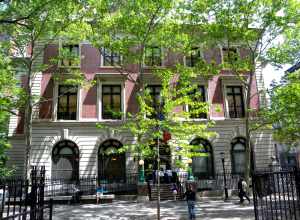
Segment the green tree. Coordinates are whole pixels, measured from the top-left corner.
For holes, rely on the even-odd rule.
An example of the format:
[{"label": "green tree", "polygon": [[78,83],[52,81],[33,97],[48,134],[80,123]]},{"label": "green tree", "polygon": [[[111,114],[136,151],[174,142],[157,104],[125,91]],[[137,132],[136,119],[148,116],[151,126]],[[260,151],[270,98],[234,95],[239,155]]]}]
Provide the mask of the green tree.
[{"label": "green tree", "polygon": [[[75,1],[45,1],[41,0],[25,1],[7,1],[1,2],[0,18],[1,30],[8,38],[3,41],[9,49],[5,52],[7,56],[17,56],[17,66],[22,72],[25,79],[23,102],[23,106],[16,106],[20,111],[24,113],[25,129],[24,128],[26,146],[24,170],[26,176],[28,173],[32,141],[32,130],[33,108],[39,105],[43,100],[39,97],[33,95],[32,91],[33,81],[37,73],[49,68],[49,65],[45,65],[39,62],[38,58],[42,55],[47,44],[57,41],[59,35],[63,33],[66,35],[66,29],[73,21],[80,18],[82,5]],[[84,78],[77,72],[75,72],[75,80],[69,80],[73,83],[78,83]],[[50,65],[56,65],[56,62]],[[58,59],[63,57],[58,57]]]},{"label": "green tree", "polygon": [[[257,0],[253,1],[243,0],[226,0],[224,1],[193,1],[186,3],[186,8],[190,8],[187,12],[187,18],[188,22],[198,24],[202,30],[198,39],[213,45],[220,45],[229,49],[238,47],[246,49],[248,54],[246,57],[242,58],[233,51],[229,51],[225,57],[223,64],[223,68],[229,69],[241,82],[245,89],[245,102],[246,110],[245,114],[246,146],[246,154],[245,173],[247,179],[249,177],[251,148],[250,139],[252,133],[258,119],[255,113],[258,109],[251,109],[251,99],[256,95],[251,92],[251,87],[255,79],[255,73],[257,68],[261,68],[261,62],[271,59],[270,52],[278,43],[278,39],[285,33],[292,32],[299,33],[299,1],[294,0],[282,1],[273,1]],[[289,48],[293,48],[286,43],[287,47],[285,51]],[[278,63],[278,60],[272,59],[272,61]],[[259,94],[265,92],[259,90]],[[197,34],[193,37],[197,38]]]},{"label": "green tree", "polygon": [[[105,59],[105,50],[118,54],[122,57],[121,61],[114,62],[107,60],[124,78],[135,85],[136,99],[139,111],[128,113],[122,117],[126,119],[122,127],[108,129],[128,131],[136,138],[134,142],[123,147],[120,151],[128,151],[136,155],[139,160],[149,158],[158,161],[158,167],[160,158],[158,148],[164,131],[172,133],[171,150],[177,154],[189,158],[196,155],[197,147],[189,145],[188,140],[193,136],[207,137],[213,135],[206,129],[212,123],[195,123],[190,118],[192,113],[208,112],[208,103],[194,103],[190,94],[197,86],[195,82],[196,73],[200,68],[204,76],[212,75],[211,63],[199,62],[197,67],[190,68],[182,65],[182,56],[191,52],[192,48],[192,40],[186,30],[186,26],[182,24],[182,20],[178,1],[161,0],[157,1],[144,0],[124,1],[97,1],[89,0],[88,22],[84,25],[86,36],[81,36],[89,40],[99,51]],[[154,101],[147,86],[152,80],[156,80],[162,85],[160,97]],[[161,65],[162,60],[167,60],[170,53],[179,54],[181,58],[175,58],[172,65]],[[187,112],[183,110],[186,105],[195,106],[194,111]],[[158,218],[160,218],[159,197],[158,195]],[[173,110],[177,108],[181,108],[177,113]],[[98,127],[103,129],[103,125],[99,123]],[[149,73],[153,73],[149,80]],[[162,47],[164,52],[160,52]],[[178,146],[182,147],[176,150]],[[153,149],[151,146],[156,145]]]},{"label": "green tree", "polygon": [[293,73],[287,73],[283,80],[280,84],[275,84],[272,88],[270,93],[271,99],[271,103],[270,107],[267,112],[267,117],[273,125],[274,129],[274,138],[280,142],[288,144],[290,146],[297,146],[300,141],[300,111],[297,104],[300,102],[300,72],[299,70]]},{"label": "green tree", "polygon": [[7,140],[8,130],[8,122],[10,114],[15,114],[15,108],[20,105],[20,97],[22,97],[22,91],[16,86],[17,82],[14,75],[14,71],[13,71],[10,58],[6,57],[3,52],[6,50],[5,45],[1,45],[2,47],[0,58],[1,59],[0,64],[0,176],[6,176],[12,174],[13,170],[6,168],[5,164],[7,160],[6,151],[9,147],[8,138]]}]

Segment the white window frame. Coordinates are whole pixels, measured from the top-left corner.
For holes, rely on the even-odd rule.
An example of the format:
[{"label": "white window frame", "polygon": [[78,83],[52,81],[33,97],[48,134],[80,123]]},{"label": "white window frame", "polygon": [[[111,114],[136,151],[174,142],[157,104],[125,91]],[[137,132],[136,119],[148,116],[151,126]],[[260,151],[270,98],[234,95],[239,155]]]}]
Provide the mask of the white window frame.
[{"label": "white window frame", "polygon": [[[58,65],[59,68],[66,68],[64,69],[71,68],[80,68],[81,66],[81,51],[82,43],[78,43],[79,50],[79,64],[76,66],[66,66],[62,65],[62,60],[59,60]],[[77,43],[72,43],[67,41],[59,40],[59,54],[62,49],[64,44],[65,45],[76,45]]]},{"label": "white window frame", "polygon": [[[100,67],[107,68],[120,68],[123,64],[123,57],[124,56],[120,55],[120,61],[121,65],[111,66],[105,66],[104,63],[104,57],[102,52],[98,51],[100,52]],[[103,48],[105,47],[101,48],[101,51],[104,49],[108,49],[107,48]]]},{"label": "white window frame", "polygon": [[[165,53],[164,49],[161,45],[160,47],[161,51],[161,65],[159,66],[149,66],[144,63],[143,62],[143,67],[148,69],[159,68],[164,68],[165,66],[165,61],[164,57]],[[159,49],[159,46],[152,45],[151,47],[158,47]],[[145,63],[146,55],[146,54],[145,55],[144,61]],[[145,52],[146,52],[146,48],[148,47],[145,47]]]},{"label": "white window frame", "polygon": [[[148,89],[146,88],[150,86],[160,86],[161,88],[161,92],[163,88],[162,89],[162,85],[161,82],[159,82],[154,79],[154,82],[152,83],[146,83],[147,85],[148,86],[144,88]],[[146,113],[144,117],[146,120],[147,116]],[[146,80],[149,81],[149,80],[150,79]]]},{"label": "white window frame", "polygon": [[[97,114],[98,121],[121,121],[126,119],[126,102],[125,97],[126,99],[125,88],[125,82],[124,80],[120,80],[112,81],[114,80],[105,81],[107,80],[102,80],[98,78],[97,81],[97,108],[98,116]],[[102,104],[103,106],[102,99],[102,86],[104,85],[120,85],[121,87],[121,110],[122,114],[121,119],[103,119],[102,116]]]},{"label": "white window frame", "polygon": [[223,95],[225,111],[224,112],[225,119],[238,120],[243,119],[245,118],[231,118],[229,114],[228,100],[227,93],[227,86],[238,86],[242,87],[242,91],[244,104],[244,109],[246,112],[246,101],[245,96],[246,90],[244,85],[241,84],[243,83],[236,81],[230,81],[232,82],[227,82],[223,83],[222,90],[223,88]]},{"label": "white window frame", "polygon": [[55,82],[54,84],[53,93],[53,100],[52,102],[53,106],[53,110],[52,115],[53,121],[64,122],[77,121],[81,119],[81,94],[82,88],[79,86],[77,86],[77,103],[76,116],[76,120],[69,120],[57,119],[58,101],[58,93],[59,85],[64,85],[63,83],[59,83]]},{"label": "white window frame", "polygon": [[[196,46],[192,48],[197,48],[195,47],[199,48],[200,52],[200,56],[204,61],[204,54],[203,50],[200,46]],[[183,58],[183,62],[184,66],[188,66],[186,64],[186,56],[187,58],[186,54]]]},{"label": "white window frame", "polygon": [[[209,87],[208,82],[204,83],[198,82],[200,83],[196,83],[197,86],[204,86],[205,94],[205,100],[208,105],[209,103]],[[190,120],[197,121],[204,121],[210,119],[210,110],[207,114],[207,118],[190,118]],[[184,109],[187,112],[189,112],[189,108],[187,104],[186,106],[185,104]]]}]

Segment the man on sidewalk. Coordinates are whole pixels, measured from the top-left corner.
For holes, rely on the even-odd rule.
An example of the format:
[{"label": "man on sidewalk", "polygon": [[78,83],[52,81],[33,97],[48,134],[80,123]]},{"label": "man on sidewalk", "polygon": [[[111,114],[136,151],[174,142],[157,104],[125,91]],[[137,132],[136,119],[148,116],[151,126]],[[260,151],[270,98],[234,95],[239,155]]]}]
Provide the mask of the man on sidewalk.
[{"label": "man on sidewalk", "polygon": [[191,184],[189,184],[188,187],[187,192],[186,190],[185,195],[188,207],[189,216],[189,220],[194,220],[196,219],[195,212],[195,207],[196,195]]}]

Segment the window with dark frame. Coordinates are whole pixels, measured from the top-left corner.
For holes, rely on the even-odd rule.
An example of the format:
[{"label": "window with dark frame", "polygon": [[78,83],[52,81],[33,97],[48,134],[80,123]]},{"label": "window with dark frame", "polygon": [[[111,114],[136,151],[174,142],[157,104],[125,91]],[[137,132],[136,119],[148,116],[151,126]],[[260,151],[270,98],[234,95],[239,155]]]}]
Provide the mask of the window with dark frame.
[{"label": "window with dark frame", "polygon": [[229,115],[230,118],[241,118],[245,117],[245,111],[243,94],[243,90],[242,86],[227,86],[226,89],[227,98]]},{"label": "window with dark frame", "polygon": [[63,50],[66,51],[67,55],[67,57],[62,59],[61,65],[64,66],[79,66],[78,62],[79,61],[75,59],[79,59],[79,45],[77,44],[67,44],[62,46]]},{"label": "window with dark frame", "polygon": [[237,48],[222,48],[223,58],[223,62],[226,63],[230,63],[232,61],[237,61],[238,57],[238,53]]},{"label": "window with dark frame", "polygon": [[76,120],[77,112],[77,92],[78,88],[77,86],[67,85],[59,85],[58,92],[58,100],[57,119],[60,120]]},{"label": "window with dark frame", "polygon": [[193,111],[197,111],[197,108],[200,108],[197,105],[197,103],[205,103],[206,101],[206,97],[205,86],[201,85],[199,85],[197,86],[198,90],[197,92],[196,89],[190,94],[192,96],[192,100],[195,102],[197,102],[195,107],[190,105],[188,107],[189,112],[191,112],[190,117],[193,118],[206,119],[207,117],[207,113],[203,112],[199,113],[193,113]]},{"label": "window with dark frame", "polygon": [[116,52],[113,50],[109,50],[105,48],[103,48],[102,51],[103,62],[103,66],[120,66],[121,64],[121,58],[120,54]]},{"label": "window with dark frame", "polygon": [[244,174],[245,168],[245,164],[246,144],[246,140],[243,138],[236,138],[232,141],[231,145],[232,145],[231,155],[232,159],[232,173],[235,174],[240,174],[240,175]]},{"label": "window with dark frame", "polygon": [[162,86],[160,85],[149,85],[148,84],[147,89],[149,89],[149,93],[151,97],[151,99],[152,99],[150,104],[153,109],[154,109],[155,113],[154,112],[152,116],[151,114],[151,118],[154,118],[155,116],[159,116],[158,113],[159,113],[159,109],[161,100],[160,99]]},{"label": "window with dark frame", "polygon": [[161,66],[162,64],[162,54],[161,49],[162,48],[153,46],[154,47],[146,47],[145,50],[145,65],[148,66]]},{"label": "window with dark frame", "polygon": [[102,88],[102,118],[105,119],[121,119],[121,85],[103,85]]},{"label": "window with dark frame", "polygon": [[200,47],[193,47],[191,50],[191,51],[189,55],[185,57],[186,64],[187,65],[185,66],[192,67],[196,66],[197,62],[199,62],[200,59],[201,61],[201,52],[199,48]]},{"label": "window with dark frame", "polygon": [[55,145],[52,151],[52,170],[51,168],[53,178],[61,178],[67,180],[78,180],[79,176],[79,151],[78,146],[74,143],[70,141],[65,140],[60,142]]},{"label": "window with dark frame", "polygon": [[200,138],[195,138],[189,145],[200,146],[202,147],[198,150],[194,150],[194,152],[205,153],[208,155],[198,156],[194,156],[192,159],[192,169],[193,175],[199,179],[213,179],[214,177],[214,164],[212,147],[208,140],[207,140]]}]

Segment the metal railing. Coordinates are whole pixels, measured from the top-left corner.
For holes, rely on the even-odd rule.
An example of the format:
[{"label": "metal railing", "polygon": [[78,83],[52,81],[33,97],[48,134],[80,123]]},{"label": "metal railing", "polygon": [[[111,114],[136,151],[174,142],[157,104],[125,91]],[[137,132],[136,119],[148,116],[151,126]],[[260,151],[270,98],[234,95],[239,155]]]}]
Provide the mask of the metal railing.
[{"label": "metal railing", "polygon": [[75,191],[79,191],[81,195],[96,195],[96,188],[102,188],[104,193],[123,194],[129,194],[138,192],[137,191],[138,175],[139,174],[133,173],[126,175],[126,179],[115,179],[107,177],[107,178],[103,177],[99,178],[96,176],[82,176],[77,180],[67,180],[62,178],[60,179],[45,179],[45,196],[51,197],[58,196],[65,196],[74,195]]},{"label": "metal railing", "polygon": [[44,187],[45,173],[45,169],[43,166],[39,171],[36,167],[32,167],[31,175],[29,180],[25,180],[21,178],[0,179],[0,219],[7,220],[12,219],[33,220],[52,219],[52,199],[46,206],[44,199]]},{"label": "metal railing", "polygon": [[256,220],[266,220],[270,219],[283,220],[300,220],[300,170],[285,170],[287,171],[267,172],[260,172],[252,174],[253,188],[253,196]]},{"label": "metal railing", "polygon": [[[194,177],[193,182],[195,182],[198,190],[220,190],[224,189],[224,174],[222,173],[217,173],[215,174],[209,178],[205,178],[201,179],[201,178]],[[238,182],[241,175],[239,174],[233,174],[229,172],[225,173],[226,177],[226,185],[227,189],[231,189],[232,190],[237,189],[238,185]],[[188,174],[183,172],[184,173],[179,173],[178,177],[180,182],[186,182],[188,179]]]}]

